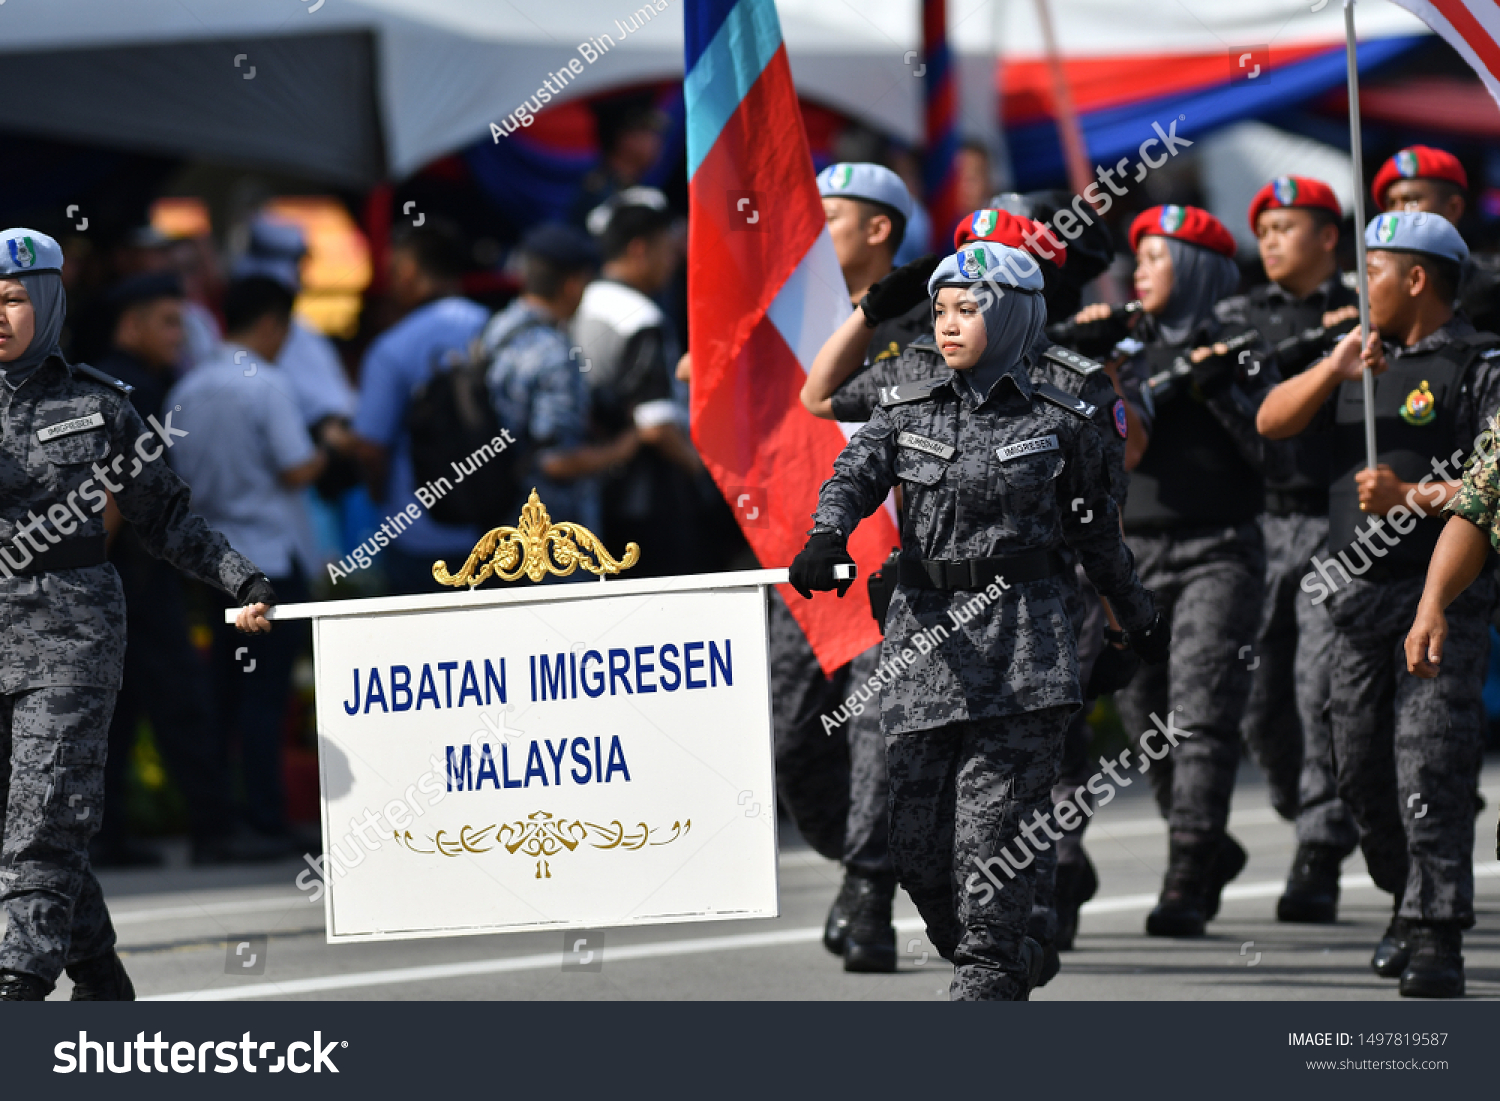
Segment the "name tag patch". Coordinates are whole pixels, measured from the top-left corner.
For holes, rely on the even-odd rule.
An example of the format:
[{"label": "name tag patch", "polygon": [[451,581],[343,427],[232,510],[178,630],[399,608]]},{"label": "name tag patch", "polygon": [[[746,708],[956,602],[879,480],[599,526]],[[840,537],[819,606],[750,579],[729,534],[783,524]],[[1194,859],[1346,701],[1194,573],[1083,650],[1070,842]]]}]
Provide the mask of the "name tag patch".
[{"label": "name tag patch", "polygon": [[38,430],[37,437],[40,442],[46,442],[64,436],[104,426],[105,422],[103,415],[99,411],[89,415],[54,424]]},{"label": "name tag patch", "polygon": [[956,449],[950,445],[906,431],[902,431],[897,435],[897,446],[916,450],[933,455],[945,461],[951,461],[956,453]]},{"label": "name tag patch", "polygon": [[1030,439],[997,448],[996,454],[1001,461],[1005,461],[1022,456],[1059,450],[1058,437],[1054,434]]}]

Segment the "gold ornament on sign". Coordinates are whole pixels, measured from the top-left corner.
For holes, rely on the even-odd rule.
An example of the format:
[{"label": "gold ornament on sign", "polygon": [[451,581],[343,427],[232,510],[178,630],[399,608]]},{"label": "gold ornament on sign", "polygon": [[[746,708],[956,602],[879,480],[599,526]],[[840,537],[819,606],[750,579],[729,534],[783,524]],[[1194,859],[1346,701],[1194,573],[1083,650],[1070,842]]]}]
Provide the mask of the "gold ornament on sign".
[{"label": "gold ornament on sign", "polygon": [[522,510],[518,525],[497,527],[483,535],[458,573],[450,574],[443,559],[434,563],[431,572],[440,585],[475,588],[491,576],[510,583],[524,576],[537,583],[549,574],[566,577],[580,568],[601,577],[617,574],[637,563],[640,554],[638,544],[631,542],[626,545],[624,557],[618,560],[610,555],[599,538],[587,528],[572,522],[553,523],[534,487]]},{"label": "gold ornament on sign", "polygon": [[649,828],[644,821],[629,827],[616,820],[604,825],[555,817],[548,812],[538,811],[521,820],[477,828],[467,824],[454,831],[443,829],[425,839],[434,848],[422,848],[410,831],[393,831],[394,841],[414,853],[455,858],[467,853],[483,854],[499,847],[510,854],[531,858],[537,862],[536,878],[551,878],[549,859],[562,853],[576,851],[585,841],[592,849],[633,851],[670,844],[691,831],[691,820],[675,821],[668,827]]}]

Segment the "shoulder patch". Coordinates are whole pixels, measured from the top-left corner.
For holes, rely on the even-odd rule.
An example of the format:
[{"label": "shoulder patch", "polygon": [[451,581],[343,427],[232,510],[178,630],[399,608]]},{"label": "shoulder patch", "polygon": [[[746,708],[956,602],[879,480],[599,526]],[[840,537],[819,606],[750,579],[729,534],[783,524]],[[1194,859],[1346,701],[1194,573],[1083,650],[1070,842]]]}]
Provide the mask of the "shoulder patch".
[{"label": "shoulder patch", "polygon": [[915,382],[903,383],[893,386],[880,388],[879,403],[884,408],[926,400],[936,388],[946,382],[947,378],[935,378]]},{"label": "shoulder patch", "polygon": [[1058,345],[1052,345],[1043,353],[1043,357],[1084,376],[1103,370],[1102,364],[1093,359]]},{"label": "shoulder patch", "polygon": [[1068,393],[1049,383],[1038,383],[1033,386],[1037,395],[1047,401],[1085,420],[1092,418],[1097,411],[1097,407],[1091,403]]},{"label": "shoulder patch", "polygon": [[108,386],[123,395],[130,395],[135,387],[87,364],[71,364],[72,372]]}]

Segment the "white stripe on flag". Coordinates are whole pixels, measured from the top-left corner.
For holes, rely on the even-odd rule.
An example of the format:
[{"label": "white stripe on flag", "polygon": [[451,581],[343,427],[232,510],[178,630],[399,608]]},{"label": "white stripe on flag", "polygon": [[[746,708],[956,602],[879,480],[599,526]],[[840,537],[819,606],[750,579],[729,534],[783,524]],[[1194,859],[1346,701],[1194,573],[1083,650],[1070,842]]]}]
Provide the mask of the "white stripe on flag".
[{"label": "white stripe on flag", "polygon": [[[1496,102],[1500,105],[1500,74],[1491,71],[1464,37],[1433,4],[1424,0],[1391,0],[1421,20],[1459,53],[1478,76]],[[1463,0],[1462,5],[1492,39],[1500,43],[1500,8],[1491,0]]]},{"label": "white stripe on flag", "polygon": [[821,347],[849,315],[851,309],[846,285],[827,229],[821,229],[811,246],[781,288],[767,310],[767,314],[806,372]]}]

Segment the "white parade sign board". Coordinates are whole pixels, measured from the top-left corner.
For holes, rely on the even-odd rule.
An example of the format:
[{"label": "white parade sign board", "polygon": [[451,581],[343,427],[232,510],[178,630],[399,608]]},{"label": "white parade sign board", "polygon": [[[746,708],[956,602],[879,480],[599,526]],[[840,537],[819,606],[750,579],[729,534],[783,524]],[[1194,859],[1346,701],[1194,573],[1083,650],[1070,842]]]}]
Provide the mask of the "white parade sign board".
[{"label": "white parade sign board", "polygon": [[313,618],[328,941],[332,942],[776,916],[777,862],[765,602],[767,585],[785,580],[785,570],[537,586],[282,606],[273,619]]}]

